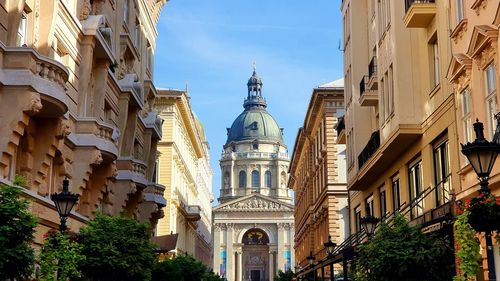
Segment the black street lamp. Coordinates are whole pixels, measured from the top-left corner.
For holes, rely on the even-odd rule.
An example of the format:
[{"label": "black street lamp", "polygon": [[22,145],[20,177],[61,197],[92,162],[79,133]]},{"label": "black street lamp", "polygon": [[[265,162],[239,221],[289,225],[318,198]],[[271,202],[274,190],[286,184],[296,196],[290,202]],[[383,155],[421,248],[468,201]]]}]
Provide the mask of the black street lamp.
[{"label": "black street lamp", "polygon": [[[336,243],[332,242],[331,237],[331,235],[328,236],[328,241],[324,243],[324,246],[327,252],[329,258],[332,258],[336,245],[337,247]],[[330,280],[332,281],[334,280],[334,276],[333,261],[330,265]]]},{"label": "black street lamp", "polygon": [[376,226],[380,220],[372,215],[370,211],[370,207],[368,205],[366,208],[366,216],[361,218],[360,219],[360,223],[363,230],[364,230],[368,237],[370,239],[373,234],[374,234]]},{"label": "black street lamp", "polygon": [[[462,152],[467,158],[477,175],[480,185],[480,193],[485,194],[490,194],[490,190],[488,186],[488,180],[496,159],[500,151],[500,114],[496,114],[495,116],[497,123],[495,134],[491,142],[485,139],[483,132],[484,128],[483,124],[476,119],[476,121],[473,125],[476,136],[475,140],[466,144],[461,144],[462,148]],[[494,281],[496,280],[494,257],[491,234],[491,230],[487,230],[485,233],[485,237],[487,249],[488,279]]]},{"label": "black street lamp", "polygon": [[69,215],[72,209],[78,200],[80,195],[74,194],[69,192],[69,181],[66,177],[63,181],[63,190],[59,193],[55,193],[51,195],[51,200],[54,201],[57,211],[60,217],[60,228],[59,226],[60,231],[64,231],[67,229],[66,222]]},{"label": "black street lamp", "polygon": [[[312,267],[313,267],[315,259],[315,258],[312,253],[312,251],[310,251],[310,255],[306,257],[307,260],[311,268]],[[312,275],[314,280],[316,279],[316,273],[317,272],[313,271],[312,270],[310,275]]]}]

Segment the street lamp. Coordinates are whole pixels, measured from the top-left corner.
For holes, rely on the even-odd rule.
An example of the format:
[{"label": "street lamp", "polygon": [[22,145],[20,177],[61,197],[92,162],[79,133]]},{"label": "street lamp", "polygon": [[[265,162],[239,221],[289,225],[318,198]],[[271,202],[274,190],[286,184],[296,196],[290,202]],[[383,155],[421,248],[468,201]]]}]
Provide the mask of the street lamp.
[{"label": "street lamp", "polygon": [[368,205],[366,208],[366,216],[361,218],[360,219],[360,223],[362,228],[370,239],[373,234],[374,234],[377,224],[380,220],[372,215],[370,211],[370,207]]},{"label": "street lamp", "polygon": [[[495,134],[491,142],[485,139],[483,131],[484,131],[484,125],[477,119],[473,125],[476,136],[476,139],[471,143],[461,144],[462,148],[462,152],[467,158],[477,175],[480,185],[480,193],[485,194],[489,194],[490,190],[488,186],[488,180],[496,159],[500,150],[500,114],[496,114],[495,117],[497,124]],[[485,233],[488,269],[488,279],[494,281],[496,280],[494,257],[491,234],[491,230],[487,230]]]},{"label": "street lamp", "polygon": [[78,194],[74,194],[69,192],[69,181],[66,177],[63,181],[63,190],[59,193],[55,193],[51,195],[51,199],[54,203],[60,218],[60,228],[59,226],[60,231],[64,231],[67,229],[66,222],[69,215],[72,209],[78,200],[79,196]]},{"label": "street lamp", "polygon": [[[312,251],[310,251],[310,255],[306,257],[307,260],[310,266],[312,267],[314,263],[315,258],[312,253]],[[316,277],[316,273],[315,271],[311,271],[311,275],[313,275],[314,281]]]},{"label": "street lamp", "polygon": [[[331,237],[331,235],[328,236],[328,241],[324,243],[324,246],[327,252],[329,258],[332,258],[336,245],[337,247],[336,243],[332,242]],[[333,265],[333,261],[330,265],[330,280],[334,281],[334,274]]]}]

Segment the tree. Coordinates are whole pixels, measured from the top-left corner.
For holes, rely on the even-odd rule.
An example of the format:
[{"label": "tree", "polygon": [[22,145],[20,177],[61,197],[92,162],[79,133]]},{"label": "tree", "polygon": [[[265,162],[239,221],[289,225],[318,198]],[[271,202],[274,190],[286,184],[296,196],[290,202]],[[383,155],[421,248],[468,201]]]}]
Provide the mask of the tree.
[{"label": "tree", "polygon": [[86,259],[81,253],[82,245],[77,243],[68,233],[63,233],[56,231],[52,231],[47,234],[39,256],[39,263],[41,268],[40,277],[40,281],[51,281],[55,280],[57,271],[58,280],[65,280],[69,279],[73,280],[83,276],[78,266]]},{"label": "tree", "polygon": [[[31,245],[34,239],[35,228],[37,225],[37,220],[31,213],[29,207],[29,202],[25,199],[21,198],[21,189],[15,186],[5,185],[0,185],[0,280],[16,279],[26,277],[32,273],[32,267],[35,259],[34,255],[34,251]],[[14,185],[23,185],[25,180],[17,175],[14,181]]]},{"label": "tree", "polygon": [[207,267],[202,263],[189,255],[180,255],[180,256],[157,263],[153,271],[152,276],[152,281],[222,281],[225,280],[212,272],[208,272]]},{"label": "tree", "polygon": [[396,214],[392,226],[383,223],[379,229],[369,242],[359,247],[359,256],[356,262],[356,280],[362,281],[366,280],[375,281],[392,281],[401,280],[412,281],[431,280],[435,281],[446,280],[451,280],[453,275],[453,268],[448,261],[453,260],[453,253],[448,242],[441,238],[423,234],[419,228],[410,226],[404,217],[400,214]]},{"label": "tree", "polygon": [[281,269],[280,271],[279,269],[277,277],[276,275],[274,279],[276,281],[292,281],[293,276],[294,278],[294,274],[291,270],[287,270],[286,272],[283,272]]},{"label": "tree", "polygon": [[133,219],[127,218],[123,216],[117,217],[112,217],[98,214],[95,219],[91,220],[88,225],[80,230],[79,242],[82,246],[82,253],[86,259],[82,262],[81,269],[83,274],[88,280],[98,281],[127,280],[134,281],[151,280],[151,271],[156,260],[156,256],[154,252],[155,245],[150,242],[149,229],[149,225],[140,223]]}]

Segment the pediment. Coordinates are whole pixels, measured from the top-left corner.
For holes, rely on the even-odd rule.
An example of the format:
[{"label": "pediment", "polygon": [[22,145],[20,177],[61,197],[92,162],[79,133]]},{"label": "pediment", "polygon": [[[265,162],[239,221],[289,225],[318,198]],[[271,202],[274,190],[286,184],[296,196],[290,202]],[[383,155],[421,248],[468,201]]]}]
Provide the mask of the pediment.
[{"label": "pediment", "polygon": [[500,27],[500,4],[497,9],[496,15],[493,23],[495,25],[498,27]]},{"label": "pediment", "polygon": [[472,60],[465,54],[459,53],[461,54],[456,54],[452,56],[449,66],[447,74],[447,76],[450,82],[452,82],[458,78],[465,70],[470,69],[471,69],[472,64]]},{"label": "pediment", "polygon": [[293,211],[293,205],[274,199],[265,196],[260,194],[252,194],[243,197],[223,204],[218,206],[213,209],[214,211],[225,212],[274,212]]},{"label": "pediment", "polygon": [[498,37],[498,28],[488,25],[479,25],[475,26],[472,34],[471,39],[467,53],[470,57],[474,58],[476,56],[488,45],[495,42]]}]

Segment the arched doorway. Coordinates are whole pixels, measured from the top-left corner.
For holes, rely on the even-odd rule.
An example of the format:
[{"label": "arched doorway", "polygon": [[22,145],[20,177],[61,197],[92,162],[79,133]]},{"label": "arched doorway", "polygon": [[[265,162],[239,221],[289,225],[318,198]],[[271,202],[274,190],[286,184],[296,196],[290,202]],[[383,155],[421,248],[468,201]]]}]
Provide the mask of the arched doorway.
[{"label": "arched doorway", "polygon": [[257,228],[252,228],[245,233],[242,239],[243,248],[242,261],[243,266],[242,269],[242,276],[244,281],[268,281],[270,273],[269,270],[269,238],[265,231]]}]

